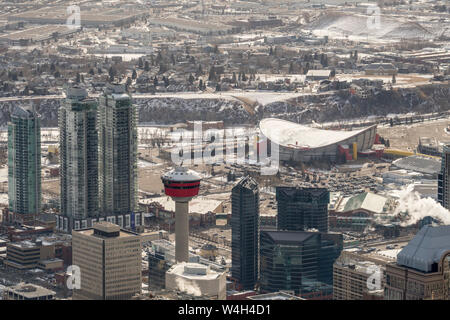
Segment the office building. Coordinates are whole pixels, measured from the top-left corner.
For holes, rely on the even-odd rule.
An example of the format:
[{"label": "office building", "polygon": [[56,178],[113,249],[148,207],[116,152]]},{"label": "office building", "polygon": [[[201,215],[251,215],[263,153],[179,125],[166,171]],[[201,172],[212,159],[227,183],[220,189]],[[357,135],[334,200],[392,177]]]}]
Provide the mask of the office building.
[{"label": "office building", "polygon": [[98,218],[99,214],[98,201],[98,143],[97,118],[97,100],[87,97],[87,92],[84,88],[76,87],[67,88],[66,98],[59,109],[58,117],[60,134],[60,186],[61,194],[60,208],[61,214],[56,221],[58,230],[70,233],[72,229],[78,230],[93,226],[90,218]]},{"label": "office building", "polygon": [[73,264],[80,267],[81,277],[80,289],[74,289],[73,299],[78,300],[122,300],[129,299],[134,295],[140,293],[141,289],[141,247],[140,238],[137,234],[123,230],[117,225],[104,221],[103,222],[95,223],[92,228],[76,231],[72,229],[72,242]]},{"label": "office building", "polygon": [[163,253],[155,252],[152,253],[148,253],[148,285],[149,289],[153,290],[164,289],[165,287],[166,272],[170,269],[173,264],[166,260]]},{"label": "office building", "polygon": [[368,260],[358,260],[347,258],[342,254],[336,261],[333,266],[333,300],[359,300],[374,299],[383,300],[383,290],[385,282],[385,266],[373,262]]},{"label": "office building", "polygon": [[435,227],[426,224],[407,245],[401,250],[397,256],[397,262],[386,265],[386,285],[384,293],[385,300],[450,300],[450,225],[446,225]]},{"label": "office building", "polygon": [[444,145],[443,148],[441,166],[441,170],[438,176],[438,201],[445,209],[450,209],[450,189],[449,185],[450,179],[450,145]]},{"label": "office building", "polygon": [[101,214],[107,217],[107,221],[117,223],[120,227],[129,228],[131,223],[129,215],[138,209],[137,204],[137,124],[138,118],[136,106],[132,102],[132,98],[125,90],[124,84],[108,84],[103,94],[99,99],[98,126],[99,132],[99,204]]},{"label": "office building", "polygon": [[[147,251],[148,257],[148,267],[149,271],[148,278],[148,285],[151,290],[165,289],[166,277],[167,271],[176,264],[175,253],[175,247],[173,243],[163,239],[151,241],[151,248]],[[207,266],[212,270],[221,273],[226,272],[226,266],[216,262],[204,258],[199,255],[189,252],[189,263],[195,263]]]},{"label": "office building", "polygon": [[56,293],[53,291],[43,287],[34,284],[26,283],[22,282],[12,287],[6,287],[3,292],[3,300],[54,300]]},{"label": "office building", "polygon": [[292,291],[297,295],[301,296],[308,299],[332,299],[333,273],[333,264],[340,254],[343,246],[343,239],[341,234],[329,234],[317,232],[291,231],[270,231],[261,231],[260,238],[260,288],[262,292]]},{"label": "office building", "polygon": [[259,195],[258,184],[250,177],[244,177],[232,188],[232,213],[231,218],[232,240],[232,263],[231,274],[243,290],[253,290],[258,277],[259,223]]},{"label": "office building", "polygon": [[329,191],[324,188],[308,188],[286,187],[276,187],[276,199],[278,203],[278,213],[277,220],[278,230],[297,231],[305,231],[309,229],[316,229],[321,232],[328,232],[328,206],[330,199]]},{"label": "office building", "polygon": [[10,223],[16,222],[23,223],[33,222],[41,209],[41,157],[40,134],[40,115],[37,114],[33,107],[26,107],[16,106],[11,115],[11,119],[8,125],[8,178],[9,216]]},{"label": "office building", "polygon": [[56,258],[55,253],[56,243],[45,241],[39,239],[34,241],[26,240],[18,242],[11,242],[7,244],[6,257],[4,263],[6,266],[21,270],[29,269],[39,267],[43,269],[61,269],[63,266],[63,260]]}]

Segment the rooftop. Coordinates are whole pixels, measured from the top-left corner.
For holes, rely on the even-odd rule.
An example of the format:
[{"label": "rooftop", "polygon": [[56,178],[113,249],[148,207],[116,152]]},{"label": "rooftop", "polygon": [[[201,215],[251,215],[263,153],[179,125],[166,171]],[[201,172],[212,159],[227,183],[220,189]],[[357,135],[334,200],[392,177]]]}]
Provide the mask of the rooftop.
[{"label": "rooftop", "polygon": [[267,118],[262,120],[261,119],[259,126],[262,134],[274,142],[281,146],[308,150],[307,149],[323,147],[343,141],[360,134],[373,127],[374,126],[358,130],[350,131],[326,130],[314,128],[288,121],[274,118]]},{"label": "rooftop", "polygon": [[102,221],[100,222],[94,223],[93,228],[107,233],[114,232],[118,232],[120,231],[120,227],[117,225],[106,221]]},{"label": "rooftop", "polygon": [[176,167],[176,168],[165,173],[162,177],[163,179],[173,181],[197,181],[201,180],[201,178],[196,172],[185,167]]},{"label": "rooftop", "polygon": [[17,285],[6,289],[8,290],[15,293],[25,297],[29,299],[52,295],[53,297],[56,293],[53,291],[37,285],[25,283],[20,283]]},{"label": "rooftop", "polygon": [[432,272],[434,263],[439,263],[444,253],[450,253],[450,225],[446,225],[434,227],[430,225],[426,225],[420,229],[420,230],[412,240],[400,252],[397,256],[397,264],[425,272]]},{"label": "rooftop", "polygon": [[441,160],[431,158],[427,157],[419,156],[413,155],[415,156],[404,157],[393,161],[393,165],[399,168],[418,172],[428,174],[439,174],[441,167]]},{"label": "rooftop", "polygon": [[273,241],[279,244],[295,244],[300,243],[304,241],[314,235],[318,233],[314,232],[300,231],[272,231],[267,230],[263,231],[260,231],[266,233],[269,237],[273,239]]},{"label": "rooftop", "polygon": [[361,209],[376,213],[383,213],[385,205],[388,200],[387,198],[382,196],[367,192],[357,195],[343,200],[346,201],[339,206],[338,211],[346,212]]},{"label": "rooftop", "polygon": [[175,274],[186,279],[193,280],[211,280],[219,278],[223,274],[212,270],[209,267],[202,264],[181,262],[172,266],[166,273]]},{"label": "rooftop", "polygon": [[[203,214],[210,212],[213,212],[221,205],[223,201],[217,200],[212,199],[204,197],[199,197],[192,199],[189,203],[189,213],[194,214],[192,213]],[[145,204],[149,204],[155,202],[159,203],[166,211],[170,211],[175,212],[175,202],[168,196],[164,196],[162,197],[143,199],[139,202]]]},{"label": "rooftop", "polygon": [[85,229],[83,230],[73,231],[73,233],[79,233],[85,235],[92,236],[100,238],[121,237],[127,237],[138,236],[137,234],[128,231],[122,230],[119,226],[109,222],[105,221],[100,221],[102,222],[94,223],[93,228]]},{"label": "rooftop", "polygon": [[248,297],[248,299],[253,300],[307,300],[284,292],[273,292],[271,293],[256,295]]}]

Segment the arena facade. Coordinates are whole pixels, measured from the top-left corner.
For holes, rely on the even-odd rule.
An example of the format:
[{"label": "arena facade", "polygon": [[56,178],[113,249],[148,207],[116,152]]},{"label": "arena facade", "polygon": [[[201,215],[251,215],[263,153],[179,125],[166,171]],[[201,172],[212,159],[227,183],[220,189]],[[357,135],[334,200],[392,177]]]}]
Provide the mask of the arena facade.
[{"label": "arena facade", "polygon": [[364,153],[371,149],[376,139],[376,125],[353,131],[327,130],[315,128],[280,119],[272,118],[267,118],[260,121],[259,127],[262,134],[265,138],[279,146],[279,159],[282,161],[307,162],[316,161],[327,161],[338,162],[342,159],[349,160],[356,158],[358,153]]}]

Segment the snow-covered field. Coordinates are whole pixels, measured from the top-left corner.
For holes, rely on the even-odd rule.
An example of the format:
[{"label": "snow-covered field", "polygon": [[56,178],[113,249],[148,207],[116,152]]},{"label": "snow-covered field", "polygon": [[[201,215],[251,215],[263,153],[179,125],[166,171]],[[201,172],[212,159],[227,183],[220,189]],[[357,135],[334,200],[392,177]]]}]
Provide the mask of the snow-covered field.
[{"label": "snow-covered field", "polygon": [[[347,39],[357,41],[385,42],[394,41],[398,41],[402,39],[418,39],[429,40],[434,38],[438,35],[435,34],[433,28],[429,30],[418,23],[380,13],[379,19],[374,19],[368,14],[363,13],[341,12],[331,12],[322,16],[311,24],[309,26],[315,35],[320,36],[327,36],[331,38],[342,39]],[[369,13],[372,11],[366,11]]]}]

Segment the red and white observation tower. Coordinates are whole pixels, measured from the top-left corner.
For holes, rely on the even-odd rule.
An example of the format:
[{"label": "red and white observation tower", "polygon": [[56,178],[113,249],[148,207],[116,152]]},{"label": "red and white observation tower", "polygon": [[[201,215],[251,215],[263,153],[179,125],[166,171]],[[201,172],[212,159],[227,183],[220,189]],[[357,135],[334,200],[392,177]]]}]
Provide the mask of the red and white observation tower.
[{"label": "red and white observation tower", "polygon": [[189,220],[188,216],[189,208],[189,201],[194,197],[198,195],[201,178],[196,172],[183,167],[178,167],[166,173],[161,177],[166,195],[171,197],[175,202],[175,256],[176,262],[188,262],[189,258]]}]

